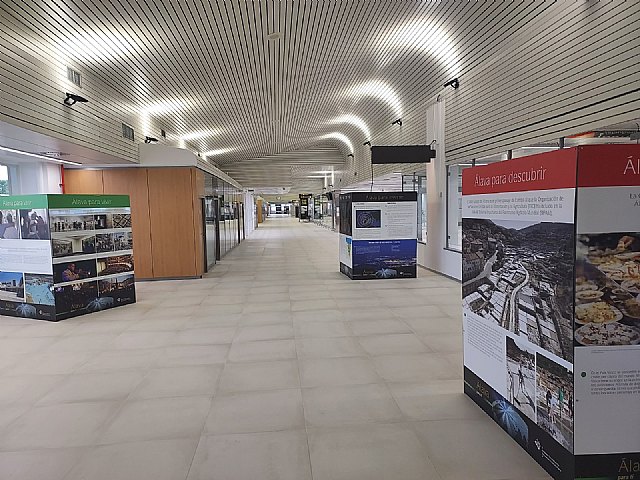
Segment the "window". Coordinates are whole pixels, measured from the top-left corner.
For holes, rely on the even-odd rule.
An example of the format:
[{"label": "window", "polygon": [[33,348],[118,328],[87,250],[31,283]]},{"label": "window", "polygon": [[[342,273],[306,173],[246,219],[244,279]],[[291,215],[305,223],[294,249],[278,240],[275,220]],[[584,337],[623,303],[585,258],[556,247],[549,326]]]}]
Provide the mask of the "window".
[{"label": "window", "polygon": [[8,168],[4,165],[0,165],[0,195],[9,195],[10,193],[9,183]]},{"label": "window", "polygon": [[123,137],[133,141],[135,139],[134,130],[132,127],[126,124],[122,123],[122,127]]},{"label": "window", "polygon": [[461,164],[459,165],[451,165],[447,166],[447,248],[457,251],[462,251],[462,171],[473,165],[467,164]]},{"label": "window", "polygon": [[427,188],[426,175],[419,175],[414,173],[413,175],[403,175],[402,180],[402,187],[403,191],[417,191],[417,240],[425,243],[427,239],[427,199],[426,190]]}]

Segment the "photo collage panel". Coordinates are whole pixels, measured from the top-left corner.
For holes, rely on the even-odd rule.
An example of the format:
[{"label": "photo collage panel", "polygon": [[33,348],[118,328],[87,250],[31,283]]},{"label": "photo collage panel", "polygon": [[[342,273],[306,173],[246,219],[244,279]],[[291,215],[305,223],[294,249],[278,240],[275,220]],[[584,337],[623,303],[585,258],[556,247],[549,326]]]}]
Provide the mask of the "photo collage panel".
[{"label": "photo collage panel", "polygon": [[52,250],[54,259],[80,255],[86,255],[133,250],[133,238],[131,230],[131,215],[127,213],[110,213],[72,214],[73,210],[67,211],[56,211],[51,214],[52,234]]}]

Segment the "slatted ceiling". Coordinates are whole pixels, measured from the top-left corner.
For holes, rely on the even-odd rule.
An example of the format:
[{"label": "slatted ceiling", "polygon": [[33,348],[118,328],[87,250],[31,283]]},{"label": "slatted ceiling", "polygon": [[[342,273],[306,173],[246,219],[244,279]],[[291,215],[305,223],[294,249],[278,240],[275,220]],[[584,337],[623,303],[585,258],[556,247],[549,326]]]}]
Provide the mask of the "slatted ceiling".
[{"label": "slatted ceiling", "polygon": [[[137,142],[147,134],[158,137],[160,128],[167,130],[167,143],[177,145],[181,136],[197,131],[216,130],[220,133],[184,142],[193,151],[232,149],[229,153],[209,159],[244,185],[302,185],[307,160],[319,145],[331,146],[337,153],[337,160],[315,159],[327,165],[341,165],[335,184],[358,183],[370,176],[369,150],[361,144],[426,143],[425,102],[441,91],[446,103],[447,161],[460,161],[639,116],[638,95],[629,92],[640,80],[634,52],[639,44],[637,3],[612,0],[596,2],[559,2],[526,0],[461,2],[452,0],[415,2],[351,1],[316,2],[172,0],[0,0],[0,28],[6,33],[0,41],[0,87],[3,97],[0,120],[9,116],[28,121],[37,130],[134,161],[137,157],[137,146],[121,137],[120,125],[123,121],[135,127]],[[386,102],[372,97],[348,95],[350,89],[374,79],[390,85],[402,102],[403,127],[389,125],[396,115]],[[78,90],[65,79],[68,64],[84,74],[82,93],[91,103],[68,109],[61,106],[63,90]],[[373,134],[368,139],[353,125],[328,123],[344,113],[359,116]],[[354,159],[346,158],[349,149],[336,140],[317,138],[334,131],[348,135],[354,147]],[[184,107],[142,115],[145,107],[182,102]],[[457,75],[461,80],[460,90],[443,89],[441,84]],[[399,166],[374,166],[375,176],[403,169]],[[20,105],[5,101],[5,89],[12,88]],[[283,35],[278,41],[267,41],[266,35],[277,31]],[[304,158],[292,152],[307,152]],[[103,43],[107,48],[91,48]]]}]

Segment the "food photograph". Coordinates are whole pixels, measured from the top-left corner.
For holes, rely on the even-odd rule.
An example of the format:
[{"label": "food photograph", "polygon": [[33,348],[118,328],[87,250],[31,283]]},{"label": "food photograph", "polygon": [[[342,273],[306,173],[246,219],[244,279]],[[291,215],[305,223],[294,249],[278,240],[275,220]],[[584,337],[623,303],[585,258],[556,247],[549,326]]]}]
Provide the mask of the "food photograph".
[{"label": "food photograph", "polygon": [[640,233],[609,233],[607,234],[583,234],[578,236],[577,243],[575,302],[575,329],[574,338],[577,345],[588,346],[603,346],[636,345],[640,344]]}]

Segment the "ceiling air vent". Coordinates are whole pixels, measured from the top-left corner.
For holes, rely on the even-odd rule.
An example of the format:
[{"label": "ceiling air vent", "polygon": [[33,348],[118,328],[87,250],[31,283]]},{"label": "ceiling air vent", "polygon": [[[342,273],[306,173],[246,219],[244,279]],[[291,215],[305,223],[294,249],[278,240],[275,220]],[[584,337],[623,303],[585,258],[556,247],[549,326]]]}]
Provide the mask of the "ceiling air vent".
[{"label": "ceiling air vent", "polygon": [[67,67],[67,76],[68,80],[72,82],[74,84],[80,87],[82,87],[82,79],[81,74],[77,71],[70,67]]},{"label": "ceiling air vent", "polygon": [[133,127],[130,126],[123,123],[122,125],[122,129],[123,137],[128,139],[134,141],[134,131]]},{"label": "ceiling air vent", "polygon": [[161,133],[160,131],[161,137],[162,137],[166,139],[166,131],[163,129],[161,129]]}]

